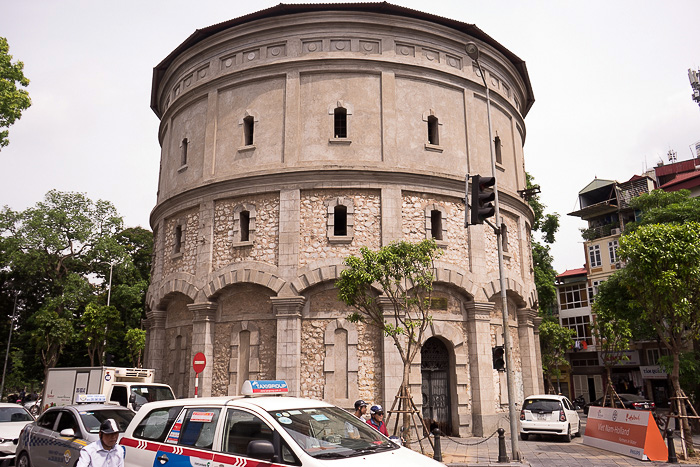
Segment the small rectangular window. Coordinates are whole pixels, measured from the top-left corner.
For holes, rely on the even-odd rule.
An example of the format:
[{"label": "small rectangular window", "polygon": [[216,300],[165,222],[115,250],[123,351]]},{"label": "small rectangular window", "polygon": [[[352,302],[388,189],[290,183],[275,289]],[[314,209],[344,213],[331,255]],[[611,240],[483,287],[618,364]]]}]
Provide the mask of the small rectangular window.
[{"label": "small rectangular window", "polygon": [[431,233],[432,237],[436,240],[443,240],[442,214],[439,210],[431,210]]},{"label": "small rectangular window", "polygon": [[192,446],[204,449],[211,449],[212,446],[219,414],[221,409],[219,408],[198,407],[188,409],[185,418],[180,434],[178,444],[183,445]]},{"label": "small rectangular window", "polygon": [[182,248],[182,225],[177,225],[176,227],[175,225],[174,238],[174,245],[173,252],[176,253],[180,253]]},{"label": "small rectangular window", "polygon": [[334,236],[347,236],[347,207],[342,205],[334,206]]},{"label": "small rectangular window", "polygon": [[244,143],[247,147],[254,144],[254,119],[252,116],[248,116],[243,119],[244,125]]},{"label": "small rectangular window", "polygon": [[249,241],[250,235],[250,211],[242,211],[240,214],[240,237],[242,242]]},{"label": "small rectangular window", "polygon": [[500,137],[496,136],[494,140],[495,154],[495,158],[497,163],[502,164],[502,159],[501,142]]},{"label": "small rectangular window", "polygon": [[347,138],[347,110],[339,107],[334,110],[334,138]]},{"label": "small rectangular window", "polygon": [[620,260],[619,259],[617,254],[618,246],[618,242],[619,241],[615,240],[614,241],[610,241],[608,242],[609,250],[610,261],[612,265],[613,264]]},{"label": "small rectangular window", "polygon": [[436,117],[432,115],[428,117],[428,140],[429,144],[435,145],[439,145],[439,123]]},{"label": "small rectangular window", "polygon": [[160,442],[164,441],[171,427],[182,409],[182,406],[173,406],[175,407],[158,408],[154,409],[144,417],[134,430],[133,434],[135,438]]},{"label": "small rectangular window", "polygon": [[181,166],[183,166],[187,165],[188,157],[188,145],[189,143],[187,138],[184,138],[181,143]]}]

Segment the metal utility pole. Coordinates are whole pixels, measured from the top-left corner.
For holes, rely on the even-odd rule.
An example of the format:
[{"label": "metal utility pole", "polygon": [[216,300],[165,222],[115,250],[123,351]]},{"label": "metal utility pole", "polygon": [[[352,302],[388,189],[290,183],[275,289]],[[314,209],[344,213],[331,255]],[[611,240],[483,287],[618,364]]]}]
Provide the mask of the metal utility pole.
[{"label": "metal utility pole", "polygon": [[[497,180],[494,188],[495,198],[494,202],[495,210],[495,226],[493,226],[497,239],[501,305],[503,324],[503,337],[506,359],[506,374],[508,398],[512,455],[512,461],[520,461],[518,438],[518,423],[519,415],[515,405],[514,367],[513,348],[510,335],[505,273],[504,271],[501,221],[499,206],[498,184]],[[490,95],[484,72],[479,61],[479,49],[475,43],[471,42],[466,44],[466,54],[476,62],[486,91],[487,113],[492,176],[496,178],[496,169],[491,117]]]},{"label": "metal utility pole", "polygon": [[9,356],[10,347],[14,324],[16,319],[17,307],[18,295],[18,291],[15,294],[13,313],[11,321],[8,339],[6,354],[3,371],[2,377],[2,381],[0,384],[0,399],[2,396],[4,389],[6,372]]}]

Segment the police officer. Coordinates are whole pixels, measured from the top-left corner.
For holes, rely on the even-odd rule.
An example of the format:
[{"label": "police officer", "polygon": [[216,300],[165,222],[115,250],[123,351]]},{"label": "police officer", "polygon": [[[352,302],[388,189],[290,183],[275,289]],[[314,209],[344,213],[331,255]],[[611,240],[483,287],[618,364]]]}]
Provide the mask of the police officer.
[{"label": "police officer", "polygon": [[119,430],[115,419],[107,419],[101,422],[98,440],[82,448],[76,467],[124,467],[124,451],[123,447],[117,445],[119,434]]}]

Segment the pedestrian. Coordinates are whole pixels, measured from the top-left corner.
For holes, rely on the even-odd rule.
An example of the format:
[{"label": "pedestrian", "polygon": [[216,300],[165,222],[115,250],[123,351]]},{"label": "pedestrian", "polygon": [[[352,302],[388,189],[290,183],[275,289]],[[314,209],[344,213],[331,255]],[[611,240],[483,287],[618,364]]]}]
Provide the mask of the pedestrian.
[{"label": "pedestrian", "polygon": [[375,405],[370,408],[370,419],[366,423],[370,425],[386,436],[388,436],[388,432],[385,424],[383,420],[384,413],[383,409],[381,405]]},{"label": "pedestrian", "polygon": [[82,448],[76,467],[124,467],[124,448],[117,445],[119,434],[119,429],[115,419],[106,419],[100,424],[99,436],[98,440]]},{"label": "pedestrian", "polygon": [[354,414],[356,417],[364,421],[364,416],[366,413],[368,404],[363,400],[357,400],[354,404],[355,411]]}]

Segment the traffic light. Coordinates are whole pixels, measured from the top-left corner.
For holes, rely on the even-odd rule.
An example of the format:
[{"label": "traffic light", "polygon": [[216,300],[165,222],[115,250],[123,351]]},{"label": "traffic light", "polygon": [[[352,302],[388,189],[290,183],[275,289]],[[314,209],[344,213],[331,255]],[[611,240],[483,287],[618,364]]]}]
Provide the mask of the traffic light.
[{"label": "traffic light", "polygon": [[492,348],[492,352],[493,368],[499,371],[505,371],[505,351],[503,346],[497,346]]},{"label": "traffic light", "polygon": [[471,215],[471,225],[482,224],[485,219],[495,214],[495,208],[492,202],[495,200],[495,192],[493,188],[495,184],[495,177],[483,177],[479,175],[472,175],[472,192]]}]

